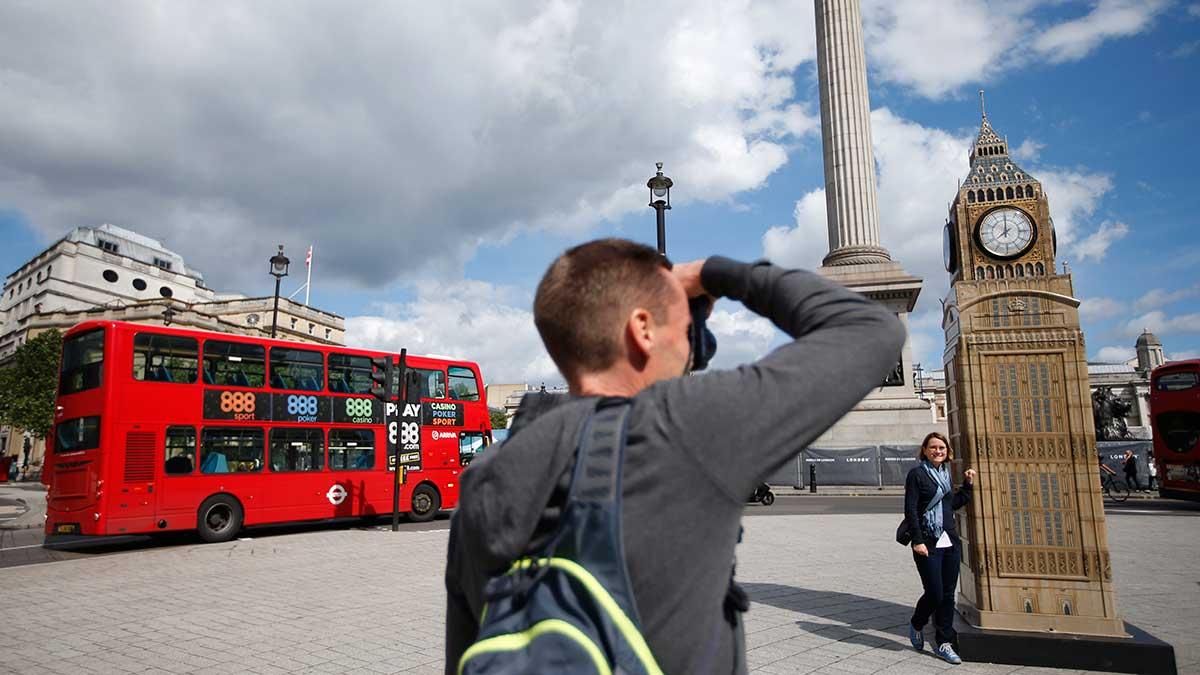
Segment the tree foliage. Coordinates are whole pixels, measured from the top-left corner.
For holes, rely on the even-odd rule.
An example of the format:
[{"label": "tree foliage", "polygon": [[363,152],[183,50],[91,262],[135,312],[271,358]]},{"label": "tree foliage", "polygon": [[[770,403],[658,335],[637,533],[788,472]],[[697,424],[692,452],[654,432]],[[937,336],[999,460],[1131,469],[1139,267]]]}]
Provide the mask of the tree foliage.
[{"label": "tree foliage", "polygon": [[499,429],[506,428],[509,420],[505,411],[489,408],[490,421],[493,429]]},{"label": "tree foliage", "polygon": [[40,439],[47,436],[53,423],[53,415],[58,378],[59,362],[62,346],[62,334],[56,330],[49,330],[38,335],[19,347],[7,366],[0,369],[0,423],[25,430]]}]

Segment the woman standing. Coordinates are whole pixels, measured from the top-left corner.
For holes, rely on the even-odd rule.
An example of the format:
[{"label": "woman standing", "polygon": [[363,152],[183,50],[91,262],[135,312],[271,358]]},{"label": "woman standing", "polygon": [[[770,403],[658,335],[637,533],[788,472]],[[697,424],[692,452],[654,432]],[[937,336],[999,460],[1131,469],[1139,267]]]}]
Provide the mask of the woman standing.
[{"label": "woman standing", "polygon": [[961,659],[952,648],[955,634],[952,624],[955,604],[955,595],[961,558],[961,542],[956,532],[953,511],[969,502],[976,473],[972,468],[964,472],[965,483],[953,492],[949,468],[950,448],[946,436],[934,431],[925,437],[919,453],[920,464],[908,472],[905,490],[905,513],[914,559],[925,592],[918,601],[909,625],[910,642],[916,650],[922,650],[924,646],[923,628],[930,618],[934,618],[936,643],[935,654],[950,663],[959,664]]},{"label": "woman standing", "polygon": [[1126,482],[1130,490],[1140,490],[1140,485],[1138,479],[1138,470],[1136,457],[1132,449],[1127,449],[1122,460],[1124,473]]}]

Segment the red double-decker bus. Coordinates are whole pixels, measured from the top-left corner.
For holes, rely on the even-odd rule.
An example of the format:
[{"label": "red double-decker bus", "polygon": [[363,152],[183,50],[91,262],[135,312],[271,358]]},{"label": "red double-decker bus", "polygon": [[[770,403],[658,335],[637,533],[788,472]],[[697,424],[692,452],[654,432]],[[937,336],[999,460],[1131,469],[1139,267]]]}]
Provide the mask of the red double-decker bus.
[{"label": "red double-decker bus", "polygon": [[1169,362],[1155,369],[1151,377],[1150,407],[1155,459],[1157,465],[1161,496],[1172,498],[1200,501],[1200,360]]},{"label": "red double-decker bus", "polygon": [[[461,470],[460,448],[474,448],[490,439],[490,423],[482,379],[475,363],[408,355],[404,366],[420,384],[420,404],[384,403],[371,396],[373,357],[398,358],[384,353],[211,332],[97,320],[76,325],[65,335],[54,426],[43,477],[47,485],[46,545],[67,545],[89,538],[195,529],[206,541],[226,541],[246,526],[392,513],[395,459],[405,468],[398,504],[413,520],[427,520],[457,504]],[[413,423],[397,425],[402,407]]]}]

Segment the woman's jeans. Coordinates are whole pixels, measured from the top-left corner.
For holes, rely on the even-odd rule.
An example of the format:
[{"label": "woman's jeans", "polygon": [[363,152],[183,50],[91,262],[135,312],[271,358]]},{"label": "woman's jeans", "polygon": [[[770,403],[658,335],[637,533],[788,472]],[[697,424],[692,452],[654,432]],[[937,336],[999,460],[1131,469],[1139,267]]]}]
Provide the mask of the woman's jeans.
[{"label": "woman's jeans", "polygon": [[954,641],[956,636],[953,626],[955,603],[955,595],[958,578],[961,553],[959,544],[945,548],[934,548],[932,542],[927,544],[929,552],[928,557],[912,552],[925,591],[917,603],[910,624],[920,631],[932,616],[934,620],[936,639],[936,645]]}]

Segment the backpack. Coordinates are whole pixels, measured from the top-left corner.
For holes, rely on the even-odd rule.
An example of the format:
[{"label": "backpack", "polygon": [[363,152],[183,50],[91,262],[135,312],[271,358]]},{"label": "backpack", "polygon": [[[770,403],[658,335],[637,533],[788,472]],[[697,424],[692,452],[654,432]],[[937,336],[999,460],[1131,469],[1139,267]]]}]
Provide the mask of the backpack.
[{"label": "backpack", "polygon": [[585,424],[576,449],[576,458],[567,498],[556,531],[547,544],[533,554],[515,561],[508,571],[490,579],[484,590],[485,603],[476,640],[463,654],[458,665],[458,675],[509,673],[608,673],[656,675],[662,674],[644,638],[626,567],[621,534],[621,470],[630,400],[601,399]]}]

